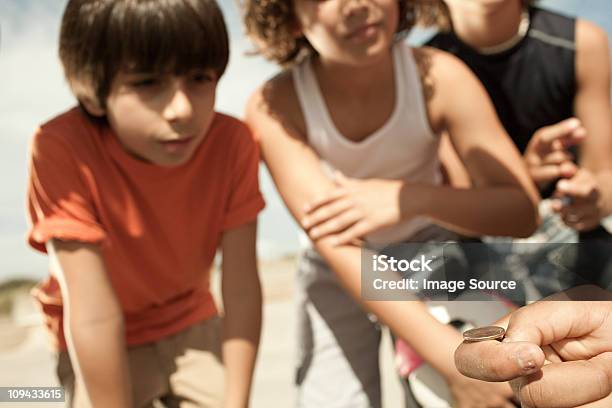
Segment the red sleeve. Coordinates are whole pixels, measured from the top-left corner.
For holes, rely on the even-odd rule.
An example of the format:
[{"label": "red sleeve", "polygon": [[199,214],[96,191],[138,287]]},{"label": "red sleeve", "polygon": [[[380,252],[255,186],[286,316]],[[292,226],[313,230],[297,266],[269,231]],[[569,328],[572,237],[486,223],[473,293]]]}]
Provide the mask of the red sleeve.
[{"label": "red sleeve", "polygon": [[79,160],[76,148],[72,146],[64,139],[46,131],[39,129],[33,139],[30,155],[30,171],[28,183],[28,202],[29,218],[31,226],[28,235],[28,242],[33,248],[46,253],[45,243],[53,238],[91,243],[98,243],[103,241],[105,237],[105,232],[97,220],[96,213],[86,181],[87,166]]},{"label": "red sleeve", "polygon": [[255,220],[259,212],[266,206],[259,188],[258,178],[260,157],[259,154],[259,148],[252,134],[244,124],[239,125],[237,137],[238,142],[234,149],[236,153],[231,156],[233,161],[232,166],[231,190],[228,204],[223,223],[223,230],[231,229],[246,224]]}]

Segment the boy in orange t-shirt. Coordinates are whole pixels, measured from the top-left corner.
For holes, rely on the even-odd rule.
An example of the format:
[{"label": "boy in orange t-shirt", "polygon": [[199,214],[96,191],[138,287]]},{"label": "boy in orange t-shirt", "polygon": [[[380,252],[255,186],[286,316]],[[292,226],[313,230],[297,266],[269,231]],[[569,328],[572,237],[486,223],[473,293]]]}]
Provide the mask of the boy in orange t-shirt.
[{"label": "boy in orange t-shirt", "polygon": [[[70,0],[64,13],[60,38],[60,56],[69,85],[81,105],[40,126],[32,142],[28,199],[31,224],[29,244],[50,255],[50,277],[35,290],[59,354],[58,374],[71,406],[120,407],[151,406],[157,399],[170,406],[247,407],[261,324],[261,292],[256,267],[255,244],[257,215],[264,205],[257,179],[259,158],[257,144],[242,122],[214,111],[215,90],[228,62],[228,37],[221,12],[213,0]],[[217,248],[222,250],[224,319],[219,319],[209,287],[210,270]]]}]

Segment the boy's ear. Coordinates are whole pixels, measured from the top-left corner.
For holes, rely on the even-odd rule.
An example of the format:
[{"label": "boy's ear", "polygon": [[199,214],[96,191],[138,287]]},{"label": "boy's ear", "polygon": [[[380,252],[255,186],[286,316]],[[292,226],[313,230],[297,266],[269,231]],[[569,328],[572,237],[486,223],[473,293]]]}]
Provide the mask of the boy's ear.
[{"label": "boy's ear", "polygon": [[93,116],[102,117],[106,115],[105,109],[100,105],[98,101],[90,97],[81,97],[79,99],[84,108],[88,111],[87,112]]}]

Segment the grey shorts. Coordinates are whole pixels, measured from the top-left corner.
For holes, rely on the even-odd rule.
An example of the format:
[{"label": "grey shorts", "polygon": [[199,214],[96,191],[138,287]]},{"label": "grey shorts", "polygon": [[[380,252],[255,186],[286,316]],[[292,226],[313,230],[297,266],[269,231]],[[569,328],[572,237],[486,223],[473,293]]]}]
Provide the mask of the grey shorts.
[{"label": "grey shorts", "polygon": [[321,258],[313,251],[306,251],[299,263],[296,286],[298,350],[298,362],[296,380],[298,387],[298,407],[309,408],[360,408],[381,406],[381,391],[379,365],[379,346],[381,338],[381,330],[374,318],[363,310],[340,285],[333,272]]}]

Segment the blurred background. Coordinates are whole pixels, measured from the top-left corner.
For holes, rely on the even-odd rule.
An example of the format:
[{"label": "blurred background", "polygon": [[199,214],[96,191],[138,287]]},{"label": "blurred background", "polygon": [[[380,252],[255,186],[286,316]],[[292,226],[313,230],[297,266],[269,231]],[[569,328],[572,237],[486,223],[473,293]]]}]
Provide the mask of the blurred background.
[{"label": "blurred background", "polygon": [[[25,236],[28,227],[25,213],[28,147],[30,138],[37,126],[74,105],[75,101],[64,80],[57,54],[57,44],[61,16],[65,0],[0,0],[0,310],[0,386],[17,385],[54,385],[53,359],[47,348],[45,334],[26,292],[32,284],[47,275],[47,258],[26,247]],[[269,176],[262,165],[260,181],[267,205],[260,219],[258,250],[263,263],[261,268],[266,304],[266,317],[253,397],[255,407],[291,406],[293,374],[293,316],[291,294],[295,255],[298,248],[297,228],[276,192]],[[279,69],[259,56],[247,55],[253,48],[244,35],[236,0],[219,0],[230,32],[231,57],[228,69],[218,88],[217,110],[241,117],[246,99],[255,88]],[[609,0],[542,0],[540,6],[594,21],[612,35],[612,8]],[[402,401],[389,348],[382,364],[386,406],[395,406]],[[407,41],[419,44],[432,33],[416,29]]]},{"label": "blurred background", "polygon": [[[28,228],[25,213],[28,143],[37,125],[74,105],[74,100],[65,83],[57,55],[57,43],[61,15],[65,2],[58,0],[1,0],[0,5],[0,136],[2,143],[0,150],[0,177],[0,282],[12,278],[27,278],[39,279],[47,275],[46,258],[32,251],[26,246],[24,236]],[[276,72],[277,68],[260,57],[246,55],[253,48],[244,35],[238,8],[234,0],[220,0],[230,32],[232,53],[228,69],[219,86],[217,109],[241,117],[246,98],[261,83]],[[295,224],[284,208],[266,171],[262,165],[261,176],[262,189],[266,198],[267,206],[261,217],[258,243],[260,256],[267,260],[283,257],[296,251],[298,244]],[[604,27],[608,33],[612,33],[612,8],[607,0],[549,0],[540,2],[542,6],[589,19]],[[416,30],[409,40],[419,42],[427,33]]]}]

